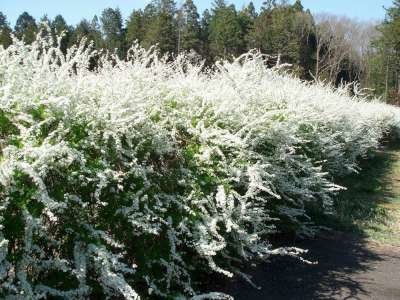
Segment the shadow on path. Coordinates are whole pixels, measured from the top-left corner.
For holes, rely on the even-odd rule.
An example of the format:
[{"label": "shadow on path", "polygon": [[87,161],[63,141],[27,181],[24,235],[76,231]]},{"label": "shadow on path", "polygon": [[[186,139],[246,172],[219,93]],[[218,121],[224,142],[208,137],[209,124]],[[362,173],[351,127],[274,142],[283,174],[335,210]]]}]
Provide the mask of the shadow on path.
[{"label": "shadow on path", "polygon": [[272,257],[270,261],[244,271],[251,275],[254,283],[261,286],[259,291],[243,280],[224,281],[223,285],[215,285],[213,290],[217,290],[230,294],[237,300],[278,299],[375,299],[380,300],[393,299],[400,299],[400,253],[390,249],[373,249],[362,240],[339,233],[335,233],[329,238],[321,238],[298,242],[295,246],[310,250],[303,258],[319,262],[313,265],[301,263],[296,258],[281,256]]}]

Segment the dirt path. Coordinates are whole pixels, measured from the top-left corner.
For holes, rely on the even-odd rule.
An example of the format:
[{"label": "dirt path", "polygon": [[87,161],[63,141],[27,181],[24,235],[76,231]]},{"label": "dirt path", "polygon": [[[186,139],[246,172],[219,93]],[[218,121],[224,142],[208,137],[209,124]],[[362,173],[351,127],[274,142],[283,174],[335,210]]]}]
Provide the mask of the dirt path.
[{"label": "dirt path", "polygon": [[287,299],[363,299],[386,300],[400,300],[400,147],[393,148],[389,148],[378,154],[376,160],[369,164],[365,171],[356,179],[351,179],[349,183],[354,187],[344,194],[344,212],[354,210],[359,217],[354,217],[350,214],[344,216],[361,230],[361,234],[347,231],[343,232],[336,231],[321,233],[320,237],[310,240],[296,242],[292,245],[309,250],[306,259],[319,263],[314,265],[299,263],[298,259],[287,257],[275,257],[265,263],[254,268],[250,267],[244,271],[252,276],[254,283],[260,286],[259,290],[240,280],[230,281],[223,281],[214,288],[232,295],[236,300]]},{"label": "dirt path", "polygon": [[395,247],[379,246],[346,236],[342,234],[338,234],[329,239],[321,238],[296,243],[297,246],[309,249],[306,258],[312,261],[318,261],[318,264],[310,265],[299,263],[296,258],[284,257],[273,257],[271,261],[258,266],[251,270],[247,270],[253,277],[253,281],[260,286],[260,290],[255,289],[247,283],[239,280],[227,282],[217,288],[229,294],[238,300],[277,299],[357,299],[396,300],[400,299],[400,249]]}]

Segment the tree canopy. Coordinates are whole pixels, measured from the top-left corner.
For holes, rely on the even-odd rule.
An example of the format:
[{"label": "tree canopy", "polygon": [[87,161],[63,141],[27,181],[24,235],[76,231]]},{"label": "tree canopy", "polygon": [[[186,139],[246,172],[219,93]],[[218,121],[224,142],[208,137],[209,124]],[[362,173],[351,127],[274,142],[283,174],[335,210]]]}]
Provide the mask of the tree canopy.
[{"label": "tree canopy", "polygon": [[[174,56],[183,51],[193,51],[202,56],[208,65],[221,58],[228,59],[254,49],[271,56],[271,65],[277,62],[291,64],[294,72],[304,80],[323,80],[337,85],[357,81],[364,87],[371,88],[374,95],[382,95],[387,101],[396,102],[400,97],[400,0],[394,0],[392,6],[388,8],[385,20],[380,25],[360,22],[346,18],[329,15],[313,15],[305,9],[301,1],[265,0],[258,11],[252,2],[238,9],[225,0],[215,0],[210,8],[200,14],[193,0],[184,0],[179,5],[173,0],[152,0],[142,9],[133,10],[127,20],[123,20],[121,12],[118,8],[105,8],[99,17],[94,16],[92,20],[84,19],[74,26],[68,25],[63,16],[58,14],[52,21],[46,15],[40,20],[49,23],[53,35],[64,35],[61,46],[64,53],[68,47],[84,38],[98,49],[106,49],[123,57],[128,49],[135,41],[145,48],[157,45],[160,54]],[[23,12],[18,18],[13,31],[8,23],[5,15],[0,12],[0,44],[7,48],[10,44],[12,34],[28,43],[34,41],[39,30],[47,30],[27,12]]]}]

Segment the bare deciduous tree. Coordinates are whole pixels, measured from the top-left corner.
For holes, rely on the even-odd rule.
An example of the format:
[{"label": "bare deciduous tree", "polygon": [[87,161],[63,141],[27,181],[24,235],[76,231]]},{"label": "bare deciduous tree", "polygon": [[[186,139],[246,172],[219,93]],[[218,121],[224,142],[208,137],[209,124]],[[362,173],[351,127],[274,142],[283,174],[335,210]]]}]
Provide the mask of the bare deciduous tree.
[{"label": "bare deciduous tree", "polygon": [[366,65],[365,61],[366,55],[370,49],[370,43],[372,39],[377,33],[374,23],[368,22],[362,22],[342,16],[338,16],[327,14],[320,14],[315,16],[316,26],[315,32],[316,40],[316,61],[314,75],[317,80],[326,80],[330,82],[334,82],[338,79],[338,75],[344,67],[348,70],[349,74],[353,74],[355,78],[350,78],[353,80],[359,78],[362,72],[365,72]]}]

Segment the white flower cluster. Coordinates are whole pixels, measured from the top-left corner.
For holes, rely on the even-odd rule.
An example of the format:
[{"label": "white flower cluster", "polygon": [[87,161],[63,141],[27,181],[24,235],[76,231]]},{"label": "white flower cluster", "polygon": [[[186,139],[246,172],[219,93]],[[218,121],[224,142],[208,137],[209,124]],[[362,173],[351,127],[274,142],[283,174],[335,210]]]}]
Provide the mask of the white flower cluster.
[{"label": "white flower cluster", "polygon": [[274,254],[298,255],[299,249],[272,249],[268,239],[270,234],[291,228],[301,234],[312,232],[314,227],[307,211],[311,209],[325,213],[332,211],[332,196],[341,188],[333,182],[336,177],[357,170],[357,160],[378,146],[383,136],[399,129],[400,113],[397,108],[347,95],[346,88],[335,90],[323,84],[307,84],[287,74],[281,68],[267,69],[262,54],[251,52],[231,62],[220,62],[210,71],[182,55],[173,61],[159,57],[154,49],[146,50],[134,45],[125,60],[93,51],[83,42],[63,55],[50,38],[44,37],[29,45],[17,40],[8,48],[0,50],[0,298],[40,299],[55,297],[69,299],[97,299],[154,297],[193,297],[197,299],[231,299],[228,295],[215,292],[200,295],[196,284],[203,272],[218,272],[228,276],[238,275],[249,280],[241,267],[245,261]]}]

